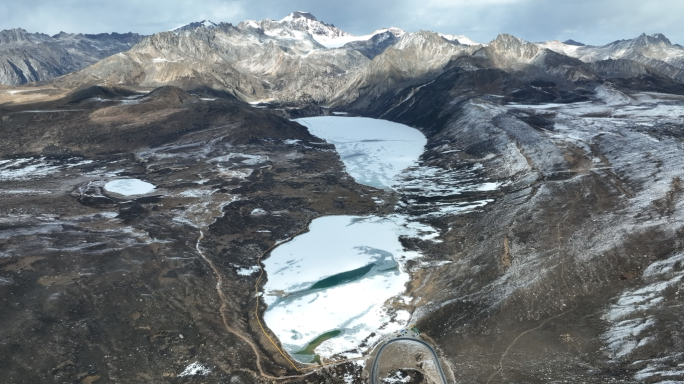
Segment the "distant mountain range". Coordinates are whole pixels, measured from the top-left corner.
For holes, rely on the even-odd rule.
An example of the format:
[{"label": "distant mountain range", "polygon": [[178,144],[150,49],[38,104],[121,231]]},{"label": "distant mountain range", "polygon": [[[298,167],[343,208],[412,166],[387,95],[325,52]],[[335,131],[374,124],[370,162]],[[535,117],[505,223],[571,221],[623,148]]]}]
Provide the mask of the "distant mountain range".
[{"label": "distant mountain range", "polygon": [[134,33],[105,33],[93,35],[87,34],[70,34],[62,32],[53,36],[37,33],[29,33],[23,29],[18,28],[0,31],[0,84],[15,85],[44,80],[49,80],[62,75],[82,69],[116,53],[128,50],[140,41],[144,36]]},{"label": "distant mountain range", "polygon": [[242,100],[251,102],[273,100],[282,102],[336,104],[355,102],[365,105],[382,94],[429,81],[451,67],[498,69],[523,81],[557,84],[557,100],[575,100],[610,78],[625,87],[637,82],[641,88],[674,89],[684,81],[684,47],[672,43],[662,34],[644,35],[628,40],[621,40],[602,46],[589,46],[572,40],[534,43],[503,33],[487,44],[477,43],[466,37],[425,31],[409,33],[397,28],[384,28],[363,36],[355,36],[318,20],[308,12],[294,12],[280,20],[243,21],[236,26],[204,20],[153,35],[121,34],[84,35],[63,33],[51,37],[43,34],[30,34],[20,28],[0,32],[0,83],[11,85],[40,81],[52,81],[59,86],[72,88],[86,85],[103,84],[147,88],[173,84],[186,89],[202,87],[227,92]]}]

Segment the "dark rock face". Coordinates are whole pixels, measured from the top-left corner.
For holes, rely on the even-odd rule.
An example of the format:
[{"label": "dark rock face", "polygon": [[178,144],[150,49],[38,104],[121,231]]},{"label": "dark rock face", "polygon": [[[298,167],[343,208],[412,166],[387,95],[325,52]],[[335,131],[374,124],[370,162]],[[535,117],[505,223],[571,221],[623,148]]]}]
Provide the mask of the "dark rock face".
[{"label": "dark rock face", "polygon": [[568,40],[567,40],[562,43],[569,45],[580,46],[584,46],[586,45],[580,42],[575,41],[571,39]]}]

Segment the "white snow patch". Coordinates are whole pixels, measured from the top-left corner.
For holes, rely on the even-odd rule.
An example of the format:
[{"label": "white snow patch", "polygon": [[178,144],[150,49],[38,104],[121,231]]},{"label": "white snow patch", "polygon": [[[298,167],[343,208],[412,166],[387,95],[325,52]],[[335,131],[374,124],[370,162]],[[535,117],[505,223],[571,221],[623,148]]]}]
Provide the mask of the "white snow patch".
[{"label": "white snow patch", "polygon": [[640,342],[645,339],[639,337],[641,333],[656,323],[653,319],[637,319],[633,320],[627,320],[619,322],[612,326],[609,331],[602,335],[602,339],[608,343],[607,350],[612,358],[619,358],[627,355],[640,346],[647,343]]},{"label": "white snow patch", "polygon": [[402,372],[397,370],[394,374],[387,377],[382,380],[382,383],[393,384],[403,383],[407,383],[410,382],[411,378],[409,375],[403,376]]},{"label": "white snow patch", "polygon": [[[656,323],[652,317],[644,317],[644,312],[661,304],[664,299],[663,295],[665,290],[678,284],[684,279],[684,271],[679,271],[674,267],[684,259],[684,254],[677,254],[667,259],[654,262],[643,271],[642,278],[649,283],[642,288],[626,291],[622,293],[615,304],[611,305],[602,319],[609,321],[611,325],[601,338],[607,345],[606,350],[611,358],[621,358],[630,354],[636,349],[654,342],[656,338],[643,334]],[[639,372],[635,377],[636,378],[643,373]]]},{"label": "white snow patch", "polygon": [[211,370],[207,367],[203,365],[198,362],[194,362],[186,367],[184,371],[178,375],[178,377],[193,376],[200,375],[205,376],[211,373]]},{"label": "white snow patch", "polygon": [[438,33],[438,35],[450,41],[454,41],[456,40],[459,44],[464,45],[472,46],[475,45],[481,45],[485,46],[488,44],[484,44],[476,42],[464,35],[457,35]]},{"label": "white snow patch", "polygon": [[0,161],[0,181],[12,181],[37,179],[71,168],[92,163],[92,160],[84,160],[76,158],[71,158],[64,160],[51,160],[44,157],[27,157],[8,160]]},{"label": "white snow patch", "polygon": [[256,21],[252,20],[247,20],[243,22],[245,23],[245,25],[249,27],[256,28],[260,28],[259,24]]},{"label": "white snow patch", "polygon": [[265,155],[256,155],[237,153],[230,153],[230,154],[209,159],[208,162],[213,163],[240,163],[240,165],[256,165],[264,163],[269,161],[269,157]]},{"label": "white snow patch", "polygon": [[184,197],[200,197],[207,196],[212,194],[212,191],[203,189],[189,189],[179,193],[179,196]]},{"label": "white snow patch", "polygon": [[0,195],[38,195],[51,194],[52,192],[45,190],[0,190]]},{"label": "white snow patch", "polygon": [[370,39],[375,35],[389,31],[397,37],[402,37],[405,33],[405,31],[401,29],[395,27],[387,29],[380,29],[366,35],[356,36],[348,34],[340,36],[329,36],[316,34],[312,34],[313,38],[322,45],[328,48],[339,48],[350,42],[359,41],[366,41]]},{"label": "white snow patch", "polygon": [[613,105],[626,105],[630,104],[635,101],[628,96],[623,93],[619,91],[604,85],[600,85],[595,88],[596,96],[607,104],[612,106]]},{"label": "white snow patch", "polygon": [[237,270],[237,274],[243,276],[251,276],[252,274],[257,272],[260,271],[260,267],[255,265],[256,266],[254,266],[247,268],[242,268]]},{"label": "white snow patch", "polygon": [[252,216],[262,216],[268,214],[268,212],[260,208],[256,208],[252,210],[250,214]]},{"label": "white snow patch", "polygon": [[[655,376],[668,377],[677,376],[681,376],[681,378],[684,378],[684,370],[664,370],[660,367],[647,366],[647,367],[637,372],[634,376],[635,380],[643,381],[651,377]],[[684,381],[677,380],[677,381],[668,380],[664,381],[658,381],[657,384],[680,384],[684,383]]]},{"label": "white snow patch", "polygon": [[13,94],[19,93],[35,91],[41,90],[39,89],[34,89],[28,90],[28,89],[26,90],[10,90],[6,92],[10,94],[11,95],[15,95]]}]

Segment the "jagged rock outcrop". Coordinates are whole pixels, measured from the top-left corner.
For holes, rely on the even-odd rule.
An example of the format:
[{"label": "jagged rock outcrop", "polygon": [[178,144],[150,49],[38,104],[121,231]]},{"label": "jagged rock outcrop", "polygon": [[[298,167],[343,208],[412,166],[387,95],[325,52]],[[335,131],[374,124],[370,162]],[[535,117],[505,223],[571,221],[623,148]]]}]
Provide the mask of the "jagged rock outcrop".
[{"label": "jagged rock outcrop", "polygon": [[390,28],[392,29],[376,31],[368,40],[359,40],[346,43],[342,48],[353,49],[358,51],[371,60],[378,55],[385,51],[389,47],[393,45],[400,40],[400,39],[405,33],[404,31],[397,28]]},{"label": "jagged rock outcrop", "polygon": [[563,42],[563,44],[578,46],[585,46],[585,44],[576,41],[571,39],[569,39]]}]

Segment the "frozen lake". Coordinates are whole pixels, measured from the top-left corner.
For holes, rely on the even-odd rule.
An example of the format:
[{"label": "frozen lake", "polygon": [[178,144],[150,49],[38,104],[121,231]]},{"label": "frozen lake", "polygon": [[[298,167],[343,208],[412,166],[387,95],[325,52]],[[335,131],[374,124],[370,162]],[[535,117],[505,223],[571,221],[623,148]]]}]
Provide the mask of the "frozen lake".
[{"label": "frozen lake", "polygon": [[[387,217],[329,216],[314,220],[310,226],[310,231],[275,249],[264,263],[268,276],[268,281],[264,288],[264,301],[269,305],[264,317],[268,326],[278,337],[285,348],[297,359],[303,362],[312,362],[313,354],[300,353],[316,340],[315,354],[327,357],[357,348],[372,332],[376,333],[370,342],[385,334],[394,332],[406,326],[410,316],[409,312],[388,310],[385,305],[388,300],[403,293],[410,276],[403,270],[403,264],[418,254],[404,250],[399,241],[400,235],[417,236],[434,230],[428,227],[405,223],[400,217]],[[327,334],[333,336],[321,342],[316,338]]]},{"label": "frozen lake", "polygon": [[[489,201],[448,202],[464,191],[495,190],[499,184],[483,182],[477,166],[462,170],[439,169],[417,163],[427,141],[420,131],[404,125],[382,120],[356,117],[326,116],[299,119],[295,120],[306,126],[311,133],[335,145],[348,172],[358,183],[397,191],[408,202],[399,204],[417,206],[417,217],[398,213],[385,217],[333,216],[315,219],[310,225],[310,231],[275,249],[263,263],[268,279],[262,296],[268,307],[264,315],[265,322],[292,356],[301,362],[313,362],[316,356],[330,358],[334,355],[350,357],[360,356],[363,351],[384,335],[395,332],[409,325],[411,313],[393,308],[402,302],[410,277],[405,269],[405,261],[422,256],[417,253],[404,250],[399,240],[399,236],[414,237],[435,241],[439,231],[418,222],[416,218],[465,211],[484,205]],[[414,200],[420,197],[444,198],[448,201],[420,206]]]},{"label": "frozen lake", "polygon": [[[341,353],[349,357],[358,356],[363,348],[357,349],[365,342],[368,346],[385,334],[394,332],[407,326],[411,315],[406,311],[392,309],[391,301],[400,300],[410,276],[404,270],[405,261],[420,256],[414,252],[405,251],[399,241],[400,236],[431,238],[438,234],[433,228],[413,222],[399,215],[387,217],[332,216],[319,218],[310,223],[310,231],[275,249],[263,263],[268,277],[263,296],[268,308],[264,316],[265,322],[293,357],[302,362],[312,362],[316,355],[327,358]],[[385,189],[392,188],[403,170],[416,165],[426,143],[425,137],[417,130],[401,124],[367,118],[330,116],[299,119],[295,121],[308,127],[311,133],[335,145],[350,175],[359,183]]]},{"label": "frozen lake", "polygon": [[350,175],[359,183],[379,188],[387,189],[393,185],[395,177],[403,170],[416,164],[419,157],[423,152],[427,140],[421,132],[405,125],[383,120],[358,117],[323,116],[306,118],[294,120],[308,128],[311,133],[335,145]]}]

